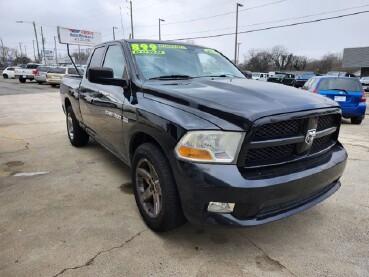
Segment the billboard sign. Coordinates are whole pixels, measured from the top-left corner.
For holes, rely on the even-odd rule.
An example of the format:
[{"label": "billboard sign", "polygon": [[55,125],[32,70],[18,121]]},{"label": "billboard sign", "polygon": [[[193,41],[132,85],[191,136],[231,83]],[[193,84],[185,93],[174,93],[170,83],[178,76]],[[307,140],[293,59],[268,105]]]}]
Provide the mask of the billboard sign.
[{"label": "billboard sign", "polygon": [[50,57],[53,58],[54,56],[54,51],[52,50],[44,50],[46,51],[41,50],[41,52],[42,56],[46,57]]},{"label": "billboard sign", "polygon": [[101,43],[102,40],[100,32],[95,32],[84,30],[80,30],[76,29],[66,28],[58,26],[57,28],[58,34],[59,43],[64,44],[78,45],[87,46],[93,46],[97,44]]}]

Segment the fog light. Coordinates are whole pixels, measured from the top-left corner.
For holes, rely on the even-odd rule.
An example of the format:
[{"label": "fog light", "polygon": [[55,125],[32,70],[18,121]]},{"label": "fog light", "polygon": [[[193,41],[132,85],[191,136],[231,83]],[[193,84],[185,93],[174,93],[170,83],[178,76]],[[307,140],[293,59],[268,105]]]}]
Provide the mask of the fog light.
[{"label": "fog light", "polygon": [[235,204],[236,203],[230,203],[214,202],[210,202],[207,209],[209,212],[222,213],[229,213],[233,212],[233,211]]}]

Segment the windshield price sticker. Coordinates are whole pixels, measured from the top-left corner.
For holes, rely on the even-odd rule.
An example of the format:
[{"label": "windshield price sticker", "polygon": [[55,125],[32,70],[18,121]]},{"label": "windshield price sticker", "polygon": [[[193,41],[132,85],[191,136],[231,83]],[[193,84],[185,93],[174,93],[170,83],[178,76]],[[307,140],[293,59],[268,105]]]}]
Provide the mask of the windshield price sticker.
[{"label": "windshield price sticker", "polygon": [[158,50],[158,48],[165,49],[180,49],[184,50],[188,49],[186,47],[182,45],[162,44],[148,44],[144,43],[138,44],[140,43],[133,43],[135,44],[131,44],[132,53],[135,54],[165,54],[165,51],[161,50]]},{"label": "windshield price sticker", "polygon": [[135,54],[165,54],[165,51],[159,51],[157,45],[153,44],[147,44],[143,43],[139,44],[138,43],[136,44],[131,44],[132,53]]},{"label": "windshield price sticker", "polygon": [[164,44],[159,44],[158,47],[161,48],[168,48],[179,49],[183,49],[183,50],[187,49],[186,47],[182,45],[178,45]]},{"label": "windshield price sticker", "polygon": [[212,49],[204,49],[204,51],[211,54],[219,55],[221,54],[216,51]]}]

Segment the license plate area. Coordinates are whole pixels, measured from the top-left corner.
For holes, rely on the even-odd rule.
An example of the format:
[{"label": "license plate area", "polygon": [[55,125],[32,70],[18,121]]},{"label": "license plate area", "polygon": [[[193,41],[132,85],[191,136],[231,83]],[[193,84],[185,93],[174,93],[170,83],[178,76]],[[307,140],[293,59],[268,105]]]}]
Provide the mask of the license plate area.
[{"label": "license plate area", "polygon": [[340,102],[345,102],[346,100],[346,96],[335,96],[334,99],[335,101]]}]

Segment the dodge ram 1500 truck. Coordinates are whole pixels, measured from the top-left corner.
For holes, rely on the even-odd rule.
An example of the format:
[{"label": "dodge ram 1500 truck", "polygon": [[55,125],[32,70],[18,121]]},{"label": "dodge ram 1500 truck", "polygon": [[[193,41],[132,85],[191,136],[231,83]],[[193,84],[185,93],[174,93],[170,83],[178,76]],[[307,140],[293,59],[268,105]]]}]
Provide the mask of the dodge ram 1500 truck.
[{"label": "dodge ram 1500 truck", "polygon": [[67,134],[72,145],[79,147],[87,144],[90,136],[132,168],[132,184],[136,202],[142,218],[149,227],[158,232],[172,229],[183,223],[185,219],[198,224],[223,224],[237,226],[251,226],[266,223],[293,215],[317,204],[330,196],[339,189],[341,176],[346,165],[347,153],[338,140],[341,118],[341,110],[339,104],[325,97],[278,84],[248,80],[237,67],[218,51],[210,48],[174,42],[139,40],[122,40],[103,43],[95,47],[88,61],[87,68],[82,78],[70,77],[63,78],[60,89],[62,105],[66,115]]}]

